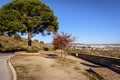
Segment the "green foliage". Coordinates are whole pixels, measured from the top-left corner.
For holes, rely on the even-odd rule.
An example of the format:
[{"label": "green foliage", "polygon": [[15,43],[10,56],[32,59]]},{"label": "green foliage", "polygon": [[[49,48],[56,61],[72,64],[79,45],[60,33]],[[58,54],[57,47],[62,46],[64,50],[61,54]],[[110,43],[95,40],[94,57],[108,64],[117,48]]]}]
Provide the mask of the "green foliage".
[{"label": "green foliage", "polygon": [[[27,36],[30,36],[32,36],[33,33],[34,35],[40,33],[42,33],[44,35],[47,31],[48,35],[50,32],[54,32],[58,30],[58,25],[57,18],[58,17],[54,16],[54,12],[46,5],[39,0],[13,0],[12,2],[8,3],[1,8],[0,11],[0,33],[4,33],[9,35],[10,36],[11,36],[17,33],[21,33],[23,34],[27,32],[29,32],[32,34]],[[31,37],[30,38],[31,41]]]},{"label": "green foliage", "polygon": [[[0,27],[1,26],[5,28],[7,29],[3,29],[3,33],[4,31],[8,31],[8,33],[23,32],[27,31],[27,27],[32,27],[32,33],[36,33],[35,34],[40,32],[41,33],[42,31],[42,34],[45,30],[50,31],[56,31],[58,29],[58,25],[57,18],[58,17],[54,16],[54,12],[47,6],[45,4],[38,0],[15,0],[3,6],[0,11],[1,15],[0,15],[1,17],[0,19],[1,21]],[[10,27],[16,31],[9,31]],[[9,24],[4,24],[7,22]]]},{"label": "green foliage", "polygon": [[24,26],[26,25],[24,25],[19,22],[20,20],[20,13],[18,11],[14,10],[5,10],[1,9],[0,12],[1,16],[0,14],[0,32],[3,33],[1,34],[6,33],[10,36],[17,33],[18,32],[24,32],[25,30],[23,29],[28,29]]},{"label": "green foliage", "polygon": [[4,35],[3,34],[3,31],[0,31],[0,36]]}]

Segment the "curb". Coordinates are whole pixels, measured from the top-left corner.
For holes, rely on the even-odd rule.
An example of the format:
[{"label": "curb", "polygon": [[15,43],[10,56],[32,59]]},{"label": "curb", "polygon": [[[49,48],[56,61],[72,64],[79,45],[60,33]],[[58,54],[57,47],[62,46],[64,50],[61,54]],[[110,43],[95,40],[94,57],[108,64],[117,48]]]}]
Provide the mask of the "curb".
[{"label": "curb", "polygon": [[17,75],[15,70],[11,62],[11,58],[9,59],[8,60],[8,64],[10,69],[12,73],[12,80],[17,80]]},{"label": "curb", "polygon": [[119,73],[117,73],[109,69],[105,68],[101,69],[97,68],[91,68],[90,70],[103,78],[103,80],[120,80],[120,76]]},{"label": "curb", "polygon": [[104,80],[109,80],[104,78],[106,77],[104,77],[98,73],[94,70],[92,69],[94,68],[89,68],[89,71],[91,71],[96,74],[96,75],[100,77]]}]

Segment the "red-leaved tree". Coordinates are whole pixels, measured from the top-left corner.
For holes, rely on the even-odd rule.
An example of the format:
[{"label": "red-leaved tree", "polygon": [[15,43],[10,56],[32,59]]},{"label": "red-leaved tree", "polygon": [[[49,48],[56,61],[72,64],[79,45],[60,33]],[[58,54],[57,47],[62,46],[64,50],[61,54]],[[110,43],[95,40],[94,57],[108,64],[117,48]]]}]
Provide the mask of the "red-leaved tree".
[{"label": "red-leaved tree", "polygon": [[[65,49],[69,44],[75,40],[75,38],[74,37],[70,37],[72,36],[66,33],[62,32],[61,34],[57,33],[54,35],[52,44],[53,44],[55,49],[61,49],[61,51],[63,50],[65,50]],[[61,53],[61,57],[63,53],[61,52]]]}]

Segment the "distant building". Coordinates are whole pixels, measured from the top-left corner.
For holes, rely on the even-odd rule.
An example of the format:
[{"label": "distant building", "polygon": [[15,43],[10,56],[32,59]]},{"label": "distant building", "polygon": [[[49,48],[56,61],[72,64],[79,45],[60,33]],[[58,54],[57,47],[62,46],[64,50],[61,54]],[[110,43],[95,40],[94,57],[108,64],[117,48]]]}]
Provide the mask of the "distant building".
[{"label": "distant building", "polygon": [[69,45],[69,47],[77,49],[83,49],[92,50],[90,49],[95,50],[113,50],[117,49],[120,50],[120,45],[116,44],[118,45],[112,44],[81,44],[77,43],[73,43]]}]

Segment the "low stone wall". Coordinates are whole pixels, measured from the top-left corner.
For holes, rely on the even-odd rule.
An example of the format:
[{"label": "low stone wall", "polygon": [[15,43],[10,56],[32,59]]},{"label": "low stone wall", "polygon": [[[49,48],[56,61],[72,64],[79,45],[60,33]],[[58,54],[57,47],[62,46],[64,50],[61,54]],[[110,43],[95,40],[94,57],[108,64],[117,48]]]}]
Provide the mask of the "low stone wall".
[{"label": "low stone wall", "polygon": [[116,58],[113,58],[100,56],[91,55],[78,53],[72,53],[71,55],[75,56],[76,57],[81,58],[94,63],[97,64],[108,67],[109,68],[119,73],[120,73],[120,59]]}]

